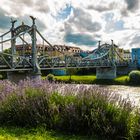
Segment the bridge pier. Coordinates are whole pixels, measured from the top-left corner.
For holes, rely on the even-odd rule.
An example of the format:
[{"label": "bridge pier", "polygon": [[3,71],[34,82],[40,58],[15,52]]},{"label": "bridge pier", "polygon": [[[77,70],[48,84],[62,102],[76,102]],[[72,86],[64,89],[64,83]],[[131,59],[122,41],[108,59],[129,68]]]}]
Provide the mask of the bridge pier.
[{"label": "bridge pier", "polygon": [[28,78],[37,80],[41,80],[41,75],[40,74],[36,75],[34,74],[30,71],[21,71],[19,72],[15,71],[17,72],[12,71],[8,71],[10,72],[7,72],[7,76],[8,80],[10,80],[12,82],[17,83],[21,80],[26,80]]},{"label": "bridge pier", "polygon": [[115,66],[113,67],[107,67],[109,68],[105,67],[106,68],[102,67],[96,68],[96,75],[97,79],[112,79],[116,78],[116,67]]}]

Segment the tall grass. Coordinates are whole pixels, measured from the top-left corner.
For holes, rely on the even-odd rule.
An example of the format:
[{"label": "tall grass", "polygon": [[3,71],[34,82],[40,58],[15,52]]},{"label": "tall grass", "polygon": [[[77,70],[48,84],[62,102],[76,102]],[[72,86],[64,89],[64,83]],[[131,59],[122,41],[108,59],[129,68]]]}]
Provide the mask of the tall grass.
[{"label": "tall grass", "polygon": [[42,126],[53,129],[61,130],[73,133],[80,133],[88,135],[99,135],[108,139],[128,139],[132,140],[134,139],[138,139],[140,134],[139,129],[139,124],[140,120],[139,113],[134,110],[129,101],[125,101],[119,96],[113,94],[108,89],[102,88],[98,86],[70,85],[50,83],[44,80],[42,81],[34,81],[29,79],[25,81],[21,81],[18,85],[13,84],[8,81],[0,81],[0,125],[4,125],[25,126],[33,127],[42,125]]}]

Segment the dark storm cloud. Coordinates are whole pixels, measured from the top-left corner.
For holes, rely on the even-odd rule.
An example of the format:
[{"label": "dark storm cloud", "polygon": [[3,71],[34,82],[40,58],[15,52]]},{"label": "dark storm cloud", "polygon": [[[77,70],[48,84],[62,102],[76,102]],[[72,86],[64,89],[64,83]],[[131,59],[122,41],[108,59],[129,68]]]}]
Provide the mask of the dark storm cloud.
[{"label": "dark storm cloud", "polygon": [[10,17],[6,16],[5,14],[6,12],[0,8],[0,28],[3,29],[7,29],[11,27],[10,22]]},{"label": "dark storm cloud", "polygon": [[94,23],[92,20],[92,16],[88,13],[79,8],[75,8],[77,9],[73,9],[73,15],[74,13],[73,17],[70,18],[67,22],[71,25],[75,26],[77,29],[82,30],[80,29],[85,29],[85,31],[94,32],[98,31],[102,28],[100,23],[95,21]]},{"label": "dark storm cloud", "polygon": [[127,4],[127,10],[134,11],[137,9],[138,9],[139,5],[139,0],[125,0],[125,1]]},{"label": "dark storm cloud", "polygon": [[67,42],[70,42],[75,44],[78,45],[83,45],[92,46],[96,45],[97,41],[93,39],[90,35],[82,34],[78,34],[68,33],[64,36],[64,40]]}]

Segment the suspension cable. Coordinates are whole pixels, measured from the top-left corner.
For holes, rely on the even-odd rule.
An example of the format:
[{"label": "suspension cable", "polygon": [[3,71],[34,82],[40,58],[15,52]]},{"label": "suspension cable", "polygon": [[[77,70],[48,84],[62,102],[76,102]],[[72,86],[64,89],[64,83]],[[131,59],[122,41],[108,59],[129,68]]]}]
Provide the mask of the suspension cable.
[{"label": "suspension cable", "polygon": [[24,32],[18,35],[13,37],[13,38],[5,40],[1,42],[0,43],[0,44],[3,43],[13,40],[16,38],[21,36],[22,35],[31,31],[31,29],[30,29],[28,30],[27,30]]},{"label": "suspension cable", "polygon": [[1,37],[2,37],[6,35],[11,32],[10,30],[5,33],[1,35],[0,36]]},{"label": "suspension cable", "polygon": [[43,56],[45,54],[45,50],[44,41],[43,39]]},{"label": "suspension cable", "polygon": [[115,51],[120,58],[124,61],[128,61],[126,60],[120,56],[118,52],[115,50]]},{"label": "suspension cable", "polygon": [[[3,43],[1,43],[1,47],[1,52],[3,52]],[[1,42],[3,41],[3,35],[1,38]]]},{"label": "suspension cable", "polygon": [[29,43],[24,40],[20,35],[19,38],[23,41],[25,41],[23,42],[27,44],[25,45],[29,45]]},{"label": "suspension cable", "polygon": [[[108,54],[109,54],[110,48],[105,54],[99,57],[92,59],[89,60],[96,60],[102,58]],[[82,59],[83,60],[87,60],[88,55],[87,57]]]},{"label": "suspension cable", "polygon": [[[109,53],[110,49],[108,49],[108,51],[103,55],[99,57],[97,57],[91,60],[93,60],[99,59],[105,56]],[[93,55],[97,53],[96,52],[99,50],[97,48],[96,51],[93,53],[84,58],[83,59],[83,60],[88,58]],[[103,47],[102,46],[102,48],[103,48]]]},{"label": "suspension cable", "polygon": [[23,43],[22,41],[23,45],[23,55],[25,58],[25,50],[24,37],[24,33],[23,36]]},{"label": "suspension cable", "polygon": [[60,51],[53,46],[52,47],[51,43],[48,42],[36,28],[36,30],[37,32],[44,41],[52,48],[56,50],[62,54],[64,54],[64,53]]}]

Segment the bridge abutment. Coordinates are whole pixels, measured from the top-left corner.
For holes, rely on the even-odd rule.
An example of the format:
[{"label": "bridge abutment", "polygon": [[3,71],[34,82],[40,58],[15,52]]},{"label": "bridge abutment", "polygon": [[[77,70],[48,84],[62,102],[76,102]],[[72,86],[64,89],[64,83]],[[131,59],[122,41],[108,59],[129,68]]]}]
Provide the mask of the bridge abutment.
[{"label": "bridge abutment", "polygon": [[41,80],[41,75],[39,74],[34,75],[36,74],[34,74],[30,71],[21,71],[17,72],[16,70],[16,72],[10,71],[8,73],[7,71],[7,76],[8,80],[13,81],[11,82],[17,83],[21,80],[26,80],[28,77],[30,79]]},{"label": "bridge abutment", "polygon": [[102,67],[98,67],[100,68],[96,68],[96,75],[97,79],[112,79],[116,78],[116,67],[104,67],[106,68]]}]

